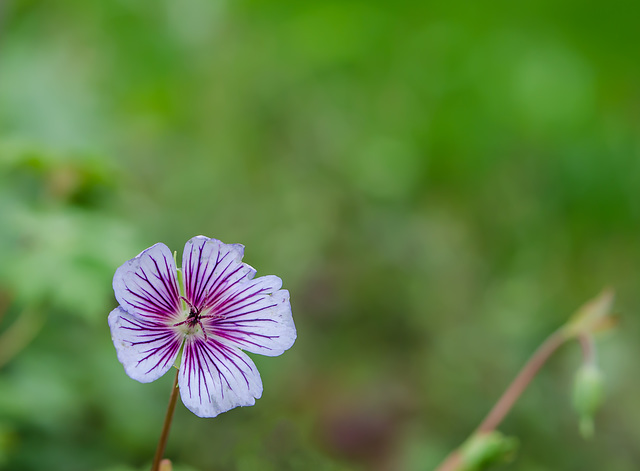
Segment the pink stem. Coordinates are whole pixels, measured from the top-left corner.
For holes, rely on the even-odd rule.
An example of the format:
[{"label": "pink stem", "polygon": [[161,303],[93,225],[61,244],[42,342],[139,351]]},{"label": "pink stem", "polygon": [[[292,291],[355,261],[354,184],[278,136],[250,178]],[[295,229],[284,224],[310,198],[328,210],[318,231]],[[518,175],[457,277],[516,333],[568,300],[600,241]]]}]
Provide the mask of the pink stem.
[{"label": "pink stem", "polygon": [[[552,354],[568,339],[563,329],[561,329],[552,334],[541,344],[508,387],[500,398],[478,427],[475,434],[481,434],[488,433],[496,429],[511,409],[517,400]],[[462,463],[461,455],[459,449],[451,453],[439,466],[435,471],[453,471],[458,470]]]},{"label": "pink stem", "polygon": [[179,370],[178,370],[174,381],[169,403],[163,427],[152,465],[151,471],[159,471],[161,462],[166,446],[174,412],[179,389],[177,386],[178,384],[178,378]]}]

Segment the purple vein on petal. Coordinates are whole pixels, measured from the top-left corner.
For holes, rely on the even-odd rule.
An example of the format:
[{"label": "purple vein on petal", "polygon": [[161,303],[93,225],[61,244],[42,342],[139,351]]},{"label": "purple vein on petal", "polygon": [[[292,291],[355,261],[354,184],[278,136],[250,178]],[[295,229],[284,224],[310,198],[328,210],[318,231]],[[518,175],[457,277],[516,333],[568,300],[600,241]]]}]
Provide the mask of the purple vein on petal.
[{"label": "purple vein on petal", "polygon": [[[225,389],[222,385],[226,385],[226,389],[233,390],[233,386],[228,375],[236,379],[241,375],[248,390],[251,386],[246,373],[241,368],[240,364],[251,370],[251,365],[233,348],[211,339],[207,342],[197,339],[185,346],[187,377],[187,386],[191,398],[197,393],[202,404],[203,394],[205,390],[208,398],[211,394],[207,380],[207,375],[214,381],[214,374],[220,387],[219,395],[224,399]],[[197,385],[191,382],[197,377]],[[227,370],[222,372],[221,367]]]},{"label": "purple vein on petal", "polygon": [[279,336],[270,336],[237,330],[232,329],[216,330],[216,335],[221,338],[238,343],[240,346],[245,348],[249,346],[253,346],[261,349],[274,350],[270,347],[268,347],[260,343],[249,340],[247,337],[257,337],[268,340],[279,338]]},{"label": "purple vein on petal", "polygon": [[[197,302],[203,306],[210,306],[213,299],[214,299],[220,294],[222,294],[235,284],[242,280],[240,279],[230,285],[225,286],[226,281],[243,268],[243,264],[239,264],[237,268],[230,273],[226,271],[233,265],[233,261],[229,262],[226,267],[219,272],[215,280],[211,281],[217,267],[229,255],[228,251],[222,258],[216,258],[216,263],[206,279],[201,283],[197,298]],[[206,287],[210,286],[214,289],[210,292],[206,292]],[[226,274],[225,278],[221,280],[221,277]]]},{"label": "purple vein on petal", "polygon": [[[194,265],[193,257],[194,249],[193,244],[192,244],[189,255],[186,292],[188,297],[194,305],[201,306],[201,298],[204,291],[220,260],[219,259],[220,254],[219,247],[216,256],[216,261],[208,275],[209,261],[204,262],[203,257],[204,249],[206,245],[206,241],[202,241],[204,242],[197,248],[198,252],[198,258]],[[201,269],[203,273],[201,276]],[[205,276],[208,278],[205,280]]]},{"label": "purple vein on petal", "polygon": [[[179,304],[179,291],[177,286],[176,277],[172,276],[174,271],[170,266],[165,255],[163,253],[164,266],[167,274],[170,274],[169,279],[171,286],[167,286],[167,281],[164,277],[160,276],[161,272],[157,260],[152,258],[154,264],[156,268],[155,276],[164,285],[165,293],[169,296],[168,300],[163,297],[163,300],[166,301],[171,309],[175,309]],[[154,285],[154,289],[160,294],[159,292]]]},{"label": "purple vein on petal", "polygon": [[164,278],[159,275],[160,272],[156,259],[151,259],[159,272],[155,275],[161,282],[165,289],[165,292],[161,292],[149,278],[144,268],[140,266],[139,271],[141,272],[136,272],[136,276],[147,283],[156,293],[157,297],[145,289],[138,283],[139,288],[150,298],[160,301],[161,304],[155,303],[158,306],[170,312],[174,311],[178,305],[178,296],[176,291],[169,289]]},{"label": "purple vein on petal", "polygon": [[[212,243],[213,239],[201,239],[188,245],[184,267],[185,271],[185,291],[190,301],[196,306],[209,308],[219,300],[237,284],[246,279],[251,270],[249,266],[237,260],[231,259],[223,266],[225,261],[236,249],[225,245],[218,241]],[[206,248],[210,248],[211,253],[207,254]],[[247,271],[244,277],[242,271]],[[215,262],[213,252],[215,250]],[[237,279],[233,280],[236,275]]]},{"label": "purple vein on petal", "polygon": [[[217,352],[231,363],[237,366],[236,362],[229,356],[232,355],[241,361],[246,367],[250,369],[252,367],[233,349],[222,344],[218,342],[215,342]],[[249,381],[246,374],[242,369],[238,368],[244,379],[248,389],[250,386]],[[225,362],[224,364],[231,375],[235,376],[229,367]]]},{"label": "purple vein on petal", "polygon": [[130,289],[126,283],[125,286],[126,291],[137,298],[141,300],[142,304],[137,303],[135,304],[131,301],[128,303],[141,310],[154,314],[161,316],[167,314],[167,309],[158,304],[150,294],[139,285],[138,284],[138,289],[144,292],[148,296],[143,296],[139,293]]},{"label": "purple vein on petal", "polygon": [[[228,273],[227,272],[234,262],[232,260],[220,273],[216,279],[212,282],[213,291],[207,294],[206,295],[203,300],[203,304],[209,305],[220,296],[237,284],[242,281],[243,277],[229,284],[227,283],[229,279],[237,273],[243,268],[243,264],[239,264],[234,270]],[[228,254],[226,254],[220,261],[222,262]],[[226,275],[222,280],[221,277],[226,274]]]},{"label": "purple vein on petal", "polygon": [[[192,303],[197,303],[193,293],[194,276],[196,280],[199,279],[200,267],[201,263],[197,263],[196,272],[194,275],[193,252],[193,242],[191,245],[191,249],[189,252],[189,259],[185,275],[185,293],[187,298],[191,300]],[[202,247],[199,247],[200,253],[199,259],[201,259],[202,253]]]},{"label": "purple vein on petal", "polygon": [[157,244],[143,252],[133,259],[127,262],[118,269],[114,278],[114,288],[121,305],[130,307],[140,316],[150,319],[160,320],[172,317],[180,311],[179,291],[177,283],[176,269],[167,247],[163,244]]},{"label": "purple vein on petal", "polygon": [[138,361],[138,365],[143,361],[148,359],[153,356],[160,354],[160,358],[157,360],[156,364],[151,366],[146,372],[147,373],[161,366],[166,366],[174,357],[180,347],[180,343],[172,342],[168,342],[160,346],[145,351],[142,353],[149,353],[147,356]]},{"label": "purple vein on petal", "polygon": [[[198,388],[200,403],[202,403],[202,384],[204,381],[204,387],[206,391],[208,398],[210,394],[209,390],[209,386],[206,380],[205,372],[203,367],[201,343],[199,340],[196,340],[194,347],[195,356],[197,360],[198,372]],[[209,364],[205,363],[206,368],[208,373],[211,375]]]},{"label": "purple vein on petal", "polygon": [[168,367],[174,361],[183,340],[173,331],[164,324],[146,320],[138,317],[132,317],[126,314],[122,314],[118,317],[121,323],[117,328],[122,332],[130,332],[130,334],[124,338],[129,346],[134,348],[130,352],[137,352],[135,356],[132,360],[138,366],[149,360],[149,363],[145,366],[146,370],[143,374],[146,375],[158,368],[163,369]]},{"label": "purple vein on petal", "polygon": [[[211,364],[213,364],[218,374],[218,378],[222,384],[223,379],[229,390],[234,390],[226,375],[222,372],[218,366],[219,361],[215,354],[212,350],[212,348],[218,352],[220,352],[220,343],[213,341],[212,344],[214,345],[203,344],[201,353],[208,359]],[[233,373],[230,369],[228,365],[224,365],[229,373],[233,376]],[[223,399],[224,397],[224,388],[221,388],[221,393]]]},{"label": "purple vein on petal", "polygon": [[[269,288],[262,288],[257,291],[246,293],[255,288],[256,285],[251,285],[233,293],[229,293],[226,297],[218,299],[215,303],[211,305],[211,309],[220,315],[224,315],[227,316],[232,313],[250,306],[261,301],[267,296],[262,293],[268,293]],[[246,301],[251,301],[246,304],[239,306],[238,305]],[[240,297],[244,294],[246,294],[244,297]],[[266,309],[265,307],[258,310]]]},{"label": "purple vein on petal", "polygon": [[[201,360],[201,342],[196,340],[186,344],[184,354],[186,359],[187,377],[187,387],[189,390],[189,396],[193,398],[193,394],[191,381],[193,377],[193,372],[197,373],[198,385],[198,389],[197,393],[201,404],[202,402],[202,393],[201,395],[202,387],[202,381],[204,378],[205,388],[208,396],[210,394]],[[207,370],[212,377],[211,371],[208,364],[207,366]],[[212,363],[215,368],[217,369],[216,363]]]},{"label": "purple vein on petal", "polygon": [[[198,268],[198,275],[194,289],[198,289],[198,293],[194,293],[194,299],[199,305],[203,304],[204,300],[202,299],[205,294],[206,288],[209,284],[214,273],[219,264],[225,259],[228,253],[221,258],[220,257],[220,247],[217,248],[216,255],[216,261],[213,265],[205,281],[204,277],[204,273],[201,279],[199,273],[202,266],[202,253],[204,249],[205,245],[204,243],[200,248],[200,254]],[[203,271],[206,274],[209,267],[209,260],[207,260],[206,264]],[[198,280],[201,283],[197,283]]]}]

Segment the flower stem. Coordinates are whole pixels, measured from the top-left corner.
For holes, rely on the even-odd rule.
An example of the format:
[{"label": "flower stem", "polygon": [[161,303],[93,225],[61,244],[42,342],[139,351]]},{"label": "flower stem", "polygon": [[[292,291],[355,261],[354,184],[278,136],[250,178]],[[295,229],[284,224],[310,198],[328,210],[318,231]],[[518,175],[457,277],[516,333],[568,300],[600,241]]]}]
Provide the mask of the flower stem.
[{"label": "flower stem", "polygon": [[446,458],[438,467],[435,471],[455,471],[459,470],[462,463],[462,459],[460,451],[456,450],[449,454]]},{"label": "flower stem", "polygon": [[[524,391],[540,369],[554,352],[567,340],[570,338],[567,334],[565,329],[561,328],[552,334],[541,344],[508,387],[485,418],[478,427],[472,436],[483,434],[487,434],[495,430],[506,416],[520,396]],[[460,469],[464,465],[460,449],[457,449],[448,456],[439,466],[435,471],[455,471]]]},{"label": "flower stem", "polygon": [[587,334],[583,334],[578,337],[578,339],[582,348],[583,358],[584,363],[595,364],[596,360],[595,350],[593,338]]},{"label": "flower stem", "polygon": [[151,471],[159,471],[160,465],[166,446],[168,438],[179,390],[178,385],[178,378],[179,370],[178,370],[173,384],[168,407],[162,431],[155,454]]},{"label": "flower stem", "polygon": [[549,336],[537,349],[488,414],[478,428],[476,432],[485,433],[494,430],[502,421],[520,396],[524,391],[540,369],[544,365],[548,359],[567,339],[564,330],[560,329]]}]

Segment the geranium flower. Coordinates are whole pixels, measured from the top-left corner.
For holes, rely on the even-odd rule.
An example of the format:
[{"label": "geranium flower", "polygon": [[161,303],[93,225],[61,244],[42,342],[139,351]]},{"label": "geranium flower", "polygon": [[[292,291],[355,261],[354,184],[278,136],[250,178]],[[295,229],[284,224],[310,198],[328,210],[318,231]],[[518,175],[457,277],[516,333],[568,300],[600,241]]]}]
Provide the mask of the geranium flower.
[{"label": "geranium flower", "polygon": [[170,370],[182,350],[178,379],[181,398],[186,407],[200,417],[212,417],[236,407],[253,405],[263,390],[260,375],[253,362],[243,351],[276,357],[292,346],[296,338],[296,330],[293,322],[288,291],[281,289],[281,279],[272,275],[254,278],[256,271],[242,261],[244,246],[237,244],[228,244],[199,235],[186,243],[182,259],[182,269],[178,270],[171,251],[162,243],[155,244],[118,268],[114,276],[113,287],[119,306],[109,314],[108,321],[118,358],[130,378],[144,383],[156,380]]}]

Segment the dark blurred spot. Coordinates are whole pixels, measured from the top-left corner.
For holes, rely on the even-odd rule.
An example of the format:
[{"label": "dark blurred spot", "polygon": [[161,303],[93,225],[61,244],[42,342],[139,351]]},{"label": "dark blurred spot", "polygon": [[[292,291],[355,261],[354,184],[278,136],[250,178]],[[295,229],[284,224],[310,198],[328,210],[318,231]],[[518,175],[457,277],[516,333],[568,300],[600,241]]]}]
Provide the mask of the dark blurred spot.
[{"label": "dark blurred spot", "polygon": [[393,471],[398,459],[398,446],[402,439],[404,429],[415,408],[411,395],[399,385],[382,384],[369,387],[352,397],[330,399],[319,421],[317,432],[319,440],[330,454],[362,465],[367,469],[381,471]]}]

